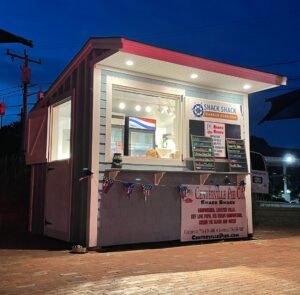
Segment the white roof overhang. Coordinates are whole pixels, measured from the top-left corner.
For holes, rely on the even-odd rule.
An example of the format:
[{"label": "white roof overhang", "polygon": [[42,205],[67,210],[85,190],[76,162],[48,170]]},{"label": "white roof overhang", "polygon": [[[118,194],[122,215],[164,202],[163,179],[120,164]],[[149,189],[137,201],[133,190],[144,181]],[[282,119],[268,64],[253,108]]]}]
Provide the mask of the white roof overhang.
[{"label": "white roof overhang", "polygon": [[[160,79],[164,79],[192,84],[198,87],[210,88],[232,92],[243,93],[248,94],[268,89],[279,86],[279,85],[254,80],[225,74],[212,71],[203,70],[196,67],[188,66],[164,61],[121,51],[119,51],[97,63],[97,66],[109,68],[129,72],[134,75],[145,75]],[[125,63],[129,60],[132,61],[134,65],[129,66]],[[199,76],[195,79],[191,78],[192,73]],[[244,85],[250,85],[250,89],[244,89]]]}]

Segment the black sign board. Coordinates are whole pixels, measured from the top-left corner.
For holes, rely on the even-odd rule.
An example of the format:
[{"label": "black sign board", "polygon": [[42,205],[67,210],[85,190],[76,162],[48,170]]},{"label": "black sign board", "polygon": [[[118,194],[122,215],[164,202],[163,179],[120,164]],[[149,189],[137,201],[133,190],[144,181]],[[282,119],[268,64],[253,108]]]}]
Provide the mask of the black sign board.
[{"label": "black sign board", "polygon": [[[189,135],[192,135],[205,136],[205,122],[203,121],[193,120],[189,120]],[[226,124],[225,125],[225,138],[234,138],[239,139],[241,138],[241,134],[240,125]],[[190,150],[189,152],[191,158],[193,156],[192,149],[191,140],[191,136],[190,139]]]},{"label": "black sign board", "polygon": [[200,136],[196,135],[191,135],[191,141],[192,151],[194,163],[194,170],[201,171],[215,171],[214,151],[213,150],[213,141],[211,137]]},{"label": "black sign board", "polygon": [[227,144],[227,151],[229,163],[229,168],[231,172],[248,172],[247,160],[245,148],[245,144],[244,140],[238,139],[227,138],[226,140]]}]

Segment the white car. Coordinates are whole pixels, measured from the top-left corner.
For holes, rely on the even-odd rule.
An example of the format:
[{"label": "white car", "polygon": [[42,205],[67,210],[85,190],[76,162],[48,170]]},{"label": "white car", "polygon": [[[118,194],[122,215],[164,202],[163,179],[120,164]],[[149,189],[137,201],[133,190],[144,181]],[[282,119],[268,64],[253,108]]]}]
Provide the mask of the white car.
[{"label": "white car", "polygon": [[252,193],[259,194],[263,194],[268,195],[269,193],[269,175],[267,169],[266,163],[262,154],[255,152],[251,151],[250,156],[251,154],[251,171],[252,189]]}]

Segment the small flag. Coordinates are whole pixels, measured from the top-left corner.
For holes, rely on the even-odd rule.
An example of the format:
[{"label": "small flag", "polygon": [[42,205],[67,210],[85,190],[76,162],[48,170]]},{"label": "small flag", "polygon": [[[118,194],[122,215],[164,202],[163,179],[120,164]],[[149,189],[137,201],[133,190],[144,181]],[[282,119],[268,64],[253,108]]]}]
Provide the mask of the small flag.
[{"label": "small flag", "polygon": [[146,202],[147,200],[147,199],[150,195],[150,193],[152,189],[153,186],[150,184],[142,184],[141,187],[142,185],[142,189],[144,196]]},{"label": "small flag", "polygon": [[135,186],[135,184],[133,183],[125,182],[123,183],[127,197],[130,198],[132,193]]},{"label": "small flag", "polygon": [[115,182],[111,179],[105,176],[104,175],[102,185],[102,189],[104,193],[108,193],[110,189],[114,183]]},{"label": "small flag", "polygon": [[178,187],[180,195],[183,200],[187,197],[189,190],[187,186],[185,185],[181,185]]},{"label": "small flag", "polygon": [[239,186],[244,187],[246,186],[246,184],[244,180],[241,180],[239,184]]}]

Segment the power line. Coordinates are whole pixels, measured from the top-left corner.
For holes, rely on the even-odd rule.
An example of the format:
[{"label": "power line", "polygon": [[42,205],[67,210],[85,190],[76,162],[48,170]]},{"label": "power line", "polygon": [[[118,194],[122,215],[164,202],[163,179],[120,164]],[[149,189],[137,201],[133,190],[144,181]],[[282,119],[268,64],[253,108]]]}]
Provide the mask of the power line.
[{"label": "power line", "polygon": [[[6,108],[11,108],[22,107],[22,104],[18,104],[20,105],[6,105]],[[36,103],[28,103],[28,105],[33,105]]]},{"label": "power line", "polygon": [[291,90],[295,90],[299,88],[293,87],[289,88],[280,88],[270,89],[268,90],[269,92],[274,91],[282,91]]},{"label": "power line", "polygon": [[[17,89],[9,92],[1,93],[0,94],[1,96],[5,96],[13,94],[16,94],[20,92],[21,90],[22,92],[22,86],[17,86],[21,89]],[[30,88],[36,87],[39,85],[37,84],[32,84],[27,87]]]},{"label": "power line", "polygon": [[17,113],[15,114],[6,114],[3,116],[21,116],[21,113]]},{"label": "power line", "polygon": [[8,105],[10,106],[6,105],[6,108],[13,108],[18,107],[22,107],[22,104],[18,105]]},{"label": "power line", "polygon": [[273,63],[262,65],[251,66],[253,67],[251,68],[256,68],[269,67],[281,65],[286,65],[291,64],[300,63],[300,60],[294,60],[290,61],[280,62]]},{"label": "power line", "polygon": [[[300,88],[292,87],[291,87],[289,88],[278,88],[263,90],[261,91],[267,92],[282,91],[292,91]],[[256,93],[253,93],[254,96]]]},{"label": "power line", "polygon": [[0,89],[0,93],[1,92],[13,89],[21,87],[19,84],[18,86],[10,87],[2,89]]},{"label": "power line", "polygon": [[0,94],[1,96],[5,96],[19,93],[21,92],[22,94],[22,91],[21,86],[19,90],[10,91],[12,92],[2,93]]},{"label": "power line", "polygon": [[[52,83],[48,82],[39,82],[41,83],[37,83],[28,85],[28,87],[36,87],[42,85],[49,85]],[[0,93],[1,92],[17,88],[22,88],[22,86],[21,85],[17,85],[19,86],[10,87],[2,89],[0,89]]]},{"label": "power line", "polygon": [[300,80],[300,76],[295,76],[297,77],[293,77],[289,78],[289,81],[293,81]]}]

